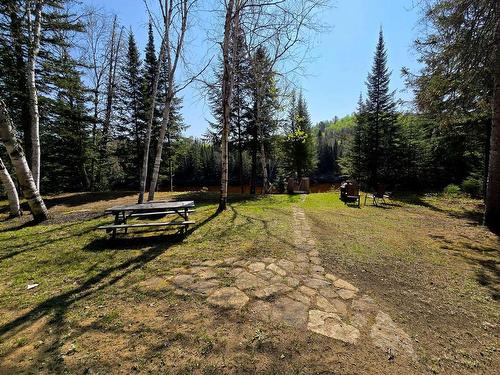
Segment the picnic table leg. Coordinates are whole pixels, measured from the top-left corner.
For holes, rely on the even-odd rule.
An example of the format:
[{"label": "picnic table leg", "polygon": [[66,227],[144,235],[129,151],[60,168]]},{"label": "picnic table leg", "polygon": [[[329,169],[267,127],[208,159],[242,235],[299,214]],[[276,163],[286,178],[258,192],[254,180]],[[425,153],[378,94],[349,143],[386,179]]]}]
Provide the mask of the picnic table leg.
[{"label": "picnic table leg", "polygon": [[[114,225],[118,225],[120,221],[120,212],[116,212],[115,215]],[[114,228],[112,230],[112,239],[114,239],[116,238],[117,230],[118,229]]]}]

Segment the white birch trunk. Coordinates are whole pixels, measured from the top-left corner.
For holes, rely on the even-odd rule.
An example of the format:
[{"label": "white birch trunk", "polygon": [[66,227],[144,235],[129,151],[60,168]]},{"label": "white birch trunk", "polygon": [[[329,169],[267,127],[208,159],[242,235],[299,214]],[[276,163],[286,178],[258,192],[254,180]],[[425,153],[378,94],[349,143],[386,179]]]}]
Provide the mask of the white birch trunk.
[{"label": "white birch trunk", "polygon": [[168,126],[170,126],[170,118],[171,106],[176,93],[174,89],[174,78],[179,59],[180,59],[187,27],[187,21],[190,6],[186,0],[180,1],[181,24],[177,41],[175,45],[175,53],[172,58],[172,48],[170,44],[171,39],[170,35],[171,25],[173,21],[174,13],[174,1],[169,1],[167,6],[165,6],[166,15],[165,16],[165,33],[164,38],[166,51],[167,67],[167,81],[168,86],[163,113],[162,122],[156,152],[148,197],[149,201],[154,200],[154,196],[156,191],[161,163],[161,159],[163,150],[163,144]]},{"label": "white birch trunk", "polygon": [[31,121],[31,146],[32,150],[31,161],[31,167],[35,184],[38,190],[40,186],[41,152],[39,129],[39,114],[38,97],[36,85],[36,62],[40,48],[42,13],[43,0],[35,0],[35,7],[34,22],[31,18],[31,1],[27,0],[28,34],[29,32],[29,46],[27,62],[27,81],[29,96],[29,105]]},{"label": "white birch trunk", "polygon": [[34,218],[35,222],[40,222],[48,219],[48,212],[34,180],[25,157],[23,149],[16,137],[16,133],[15,129],[4,102],[0,99],[0,141],[5,145],[12,164],[15,170],[18,182]]},{"label": "white birch trunk", "polygon": [[141,172],[140,183],[140,188],[138,200],[138,203],[144,203],[144,196],[146,188],[146,184],[148,173],[149,154],[151,141],[152,126],[153,120],[159,81],[161,72],[161,67],[164,62],[165,58],[166,50],[166,45],[167,39],[165,35],[164,35],[162,43],[160,50],[159,57],[154,79],[152,90],[151,106],[149,109],[147,120],[148,120],[146,131],[146,135],[145,139],[143,160]]},{"label": "white birch trunk", "polygon": [[19,199],[17,191],[13,181],[10,175],[1,158],[0,159],[0,180],[4,187],[7,195],[9,204],[10,212],[10,217],[18,217],[21,213]]}]

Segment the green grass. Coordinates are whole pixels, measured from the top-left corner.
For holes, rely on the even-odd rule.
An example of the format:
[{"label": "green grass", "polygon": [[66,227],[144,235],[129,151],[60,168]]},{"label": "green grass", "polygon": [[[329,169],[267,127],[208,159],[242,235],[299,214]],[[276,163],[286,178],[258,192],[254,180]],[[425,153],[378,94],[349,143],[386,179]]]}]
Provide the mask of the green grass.
[{"label": "green grass", "polygon": [[[126,237],[111,241],[106,233],[95,230],[97,226],[111,221],[111,217],[77,218],[78,212],[102,212],[106,207],[136,200],[134,195],[121,193],[63,195],[47,198],[53,220],[36,226],[23,225],[23,220],[0,220],[0,364],[4,358],[11,368],[33,369],[40,365],[40,372],[63,372],[90,366],[100,372],[117,370],[113,361],[108,363],[104,358],[116,356],[129,371],[144,371],[154,365],[158,371],[167,362],[159,353],[167,353],[171,361],[180,360],[176,373],[217,373],[224,365],[226,357],[237,361],[251,357],[263,359],[267,370],[280,369],[281,353],[300,350],[317,359],[307,337],[282,338],[288,331],[273,332],[269,327],[255,326],[232,315],[215,315],[197,298],[176,296],[168,289],[151,290],[142,285],[153,277],[161,278],[177,267],[188,267],[195,262],[233,257],[250,258],[275,257],[284,259],[293,248],[293,206],[301,207],[305,211],[326,269],[354,282],[383,304],[385,309],[405,322],[421,340],[424,353],[436,351],[431,337],[425,338],[430,327],[460,327],[472,317],[479,322],[497,320],[499,240],[478,224],[482,203],[473,199],[410,195],[395,199],[385,208],[364,206],[360,209],[344,205],[335,191],[304,196],[273,195],[264,197],[234,196],[227,211],[215,216],[217,194],[181,194],[183,198],[196,200],[197,210],[192,217],[197,223],[185,238],[173,235],[174,231],[160,232],[135,231]],[[290,360],[291,368],[300,369],[305,358]],[[472,335],[484,334],[481,328],[468,327]],[[36,289],[26,290],[29,283],[40,283]],[[233,332],[230,327],[235,318],[239,328]],[[226,276],[222,284],[231,285],[233,280]],[[472,349],[477,344],[460,343]],[[128,350],[134,353],[130,358],[123,353]],[[436,367],[429,355],[426,361]],[[433,317],[424,314],[428,309]]]}]

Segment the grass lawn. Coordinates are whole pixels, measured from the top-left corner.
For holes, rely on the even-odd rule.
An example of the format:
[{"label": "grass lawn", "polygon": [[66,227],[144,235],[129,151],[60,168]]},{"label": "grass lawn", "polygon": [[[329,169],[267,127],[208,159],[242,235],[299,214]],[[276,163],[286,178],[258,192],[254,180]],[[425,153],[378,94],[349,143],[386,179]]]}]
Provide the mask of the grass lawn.
[{"label": "grass lawn", "polygon": [[[275,195],[263,197],[234,196],[226,213],[215,215],[217,194],[177,194],[176,198],[194,199],[198,208],[191,218],[197,222],[186,237],[176,236],[173,231],[149,232],[138,230],[114,241],[96,226],[111,222],[110,217],[100,215],[105,208],[118,204],[135,202],[135,195],[117,192],[70,194],[46,197],[52,218],[44,224],[30,227],[26,218],[6,220],[7,204],[1,201],[0,226],[0,373],[72,373],[79,374],[128,373],[218,374],[222,373],[389,374],[439,373],[446,374],[473,373],[496,374],[500,367],[498,349],[500,240],[479,225],[481,202],[463,198],[409,196],[393,200],[383,208],[368,206],[359,209],[346,206],[338,200],[338,193],[321,193],[302,196]],[[197,294],[179,293],[172,285],[172,277],[198,265],[230,259],[289,258],[294,251],[294,212],[298,209],[304,212],[324,268],[357,286],[363,294],[370,296],[410,336],[417,359],[392,358],[378,348],[368,345],[369,338],[362,335],[355,346],[280,322],[263,322],[247,306],[238,311],[211,307],[205,298]],[[236,280],[228,268],[214,268],[223,286],[232,286]],[[162,193],[158,198],[172,198],[172,194]],[[38,283],[36,288],[28,290],[27,284]]]}]

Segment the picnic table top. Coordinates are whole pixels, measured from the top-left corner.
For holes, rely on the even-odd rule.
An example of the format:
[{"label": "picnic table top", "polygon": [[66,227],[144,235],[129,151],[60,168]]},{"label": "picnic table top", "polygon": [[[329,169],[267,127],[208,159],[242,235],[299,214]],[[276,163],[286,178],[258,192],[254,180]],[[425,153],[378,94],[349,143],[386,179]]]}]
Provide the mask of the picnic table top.
[{"label": "picnic table top", "polygon": [[149,202],[140,204],[136,204],[122,205],[116,206],[106,209],[106,212],[111,212],[134,211],[156,210],[169,209],[174,209],[187,208],[194,207],[194,201],[159,201],[155,202]]}]

